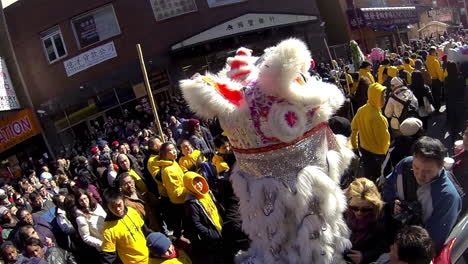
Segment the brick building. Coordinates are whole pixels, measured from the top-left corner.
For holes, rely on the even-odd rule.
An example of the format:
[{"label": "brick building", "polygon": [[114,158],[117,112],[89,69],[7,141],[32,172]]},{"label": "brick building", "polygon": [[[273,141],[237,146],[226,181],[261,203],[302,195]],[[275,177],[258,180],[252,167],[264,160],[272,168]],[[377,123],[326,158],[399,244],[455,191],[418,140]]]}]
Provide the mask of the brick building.
[{"label": "brick building", "polygon": [[117,116],[122,114],[123,109],[131,107],[138,98],[145,95],[142,85],[142,76],[135,47],[138,42],[142,45],[153,89],[157,100],[162,100],[177,90],[177,81],[198,72],[221,69],[226,58],[239,46],[247,46],[257,53],[285,38],[294,37],[303,39],[309,46],[315,58],[319,60],[325,55],[323,41],[324,37],[316,1],[297,0],[293,1],[268,0],[144,0],[140,1],[108,0],[82,0],[78,1],[44,0],[27,1],[20,0],[5,9],[5,15],[19,64],[35,108],[45,113],[40,120],[48,140],[57,153],[85,132],[95,120],[102,122],[110,115]]}]

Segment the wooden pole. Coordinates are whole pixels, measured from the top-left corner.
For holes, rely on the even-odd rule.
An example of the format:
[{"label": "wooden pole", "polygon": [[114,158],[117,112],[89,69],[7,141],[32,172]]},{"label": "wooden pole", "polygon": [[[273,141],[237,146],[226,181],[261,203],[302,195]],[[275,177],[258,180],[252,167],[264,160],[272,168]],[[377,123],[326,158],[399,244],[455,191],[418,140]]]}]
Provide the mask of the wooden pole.
[{"label": "wooden pole", "polygon": [[160,135],[161,139],[164,139],[164,136],[157,111],[157,107],[153,97],[152,90],[150,86],[150,85],[146,68],[142,51],[141,46],[142,45],[138,44],[136,46],[139,59],[146,89],[153,113],[157,130]]}]

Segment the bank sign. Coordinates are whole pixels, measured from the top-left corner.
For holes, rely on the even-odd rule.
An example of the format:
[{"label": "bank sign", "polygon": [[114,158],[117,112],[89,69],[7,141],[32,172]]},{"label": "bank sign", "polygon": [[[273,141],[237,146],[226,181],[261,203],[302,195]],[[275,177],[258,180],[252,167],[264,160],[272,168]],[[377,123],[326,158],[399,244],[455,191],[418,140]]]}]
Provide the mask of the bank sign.
[{"label": "bank sign", "polygon": [[35,135],[40,134],[40,129],[36,119],[31,109],[27,109],[19,112],[11,116],[4,120],[0,121],[0,152],[2,152],[30,138]]}]

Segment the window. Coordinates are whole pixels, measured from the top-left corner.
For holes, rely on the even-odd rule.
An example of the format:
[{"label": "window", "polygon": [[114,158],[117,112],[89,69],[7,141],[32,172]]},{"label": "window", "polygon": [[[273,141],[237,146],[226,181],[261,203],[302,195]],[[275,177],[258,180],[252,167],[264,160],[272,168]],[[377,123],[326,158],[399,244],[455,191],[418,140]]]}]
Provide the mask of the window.
[{"label": "window", "polygon": [[81,49],[110,38],[120,34],[121,33],[119,25],[112,4],[109,4],[76,17],[71,19],[72,26],[78,45]]},{"label": "window", "polygon": [[57,26],[41,34],[41,38],[44,50],[49,63],[53,63],[66,56],[67,56],[67,52],[65,46],[61,32],[59,27]]}]

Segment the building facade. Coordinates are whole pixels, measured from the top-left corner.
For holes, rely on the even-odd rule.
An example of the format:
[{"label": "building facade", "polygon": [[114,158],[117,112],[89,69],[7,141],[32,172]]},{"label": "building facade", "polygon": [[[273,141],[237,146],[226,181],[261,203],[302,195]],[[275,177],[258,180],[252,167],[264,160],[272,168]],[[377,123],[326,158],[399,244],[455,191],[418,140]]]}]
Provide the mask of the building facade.
[{"label": "building facade", "polygon": [[226,57],[232,55],[237,47],[246,46],[259,55],[264,49],[286,38],[295,37],[302,39],[307,43],[316,59],[323,59],[326,53],[323,40],[325,36],[315,1],[297,0],[292,1],[270,0],[156,0],[129,1],[121,0],[83,0],[79,1],[41,0],[31,1],[21,0],[4,9],[6,18],[19,63],[35,109],[43,112],[40,121],[49,142],[57,153],[64,150],[86,131],[94,121],[102,122],[109,116],[118,116],[145,94],[142,77],[135,46],[139,42],[143,49],[153,91],[157,100],[164,100],[178,90],[177,86],[178,80],[190,77],[195,73],[210,70],[215,71],[223,67]]}]

